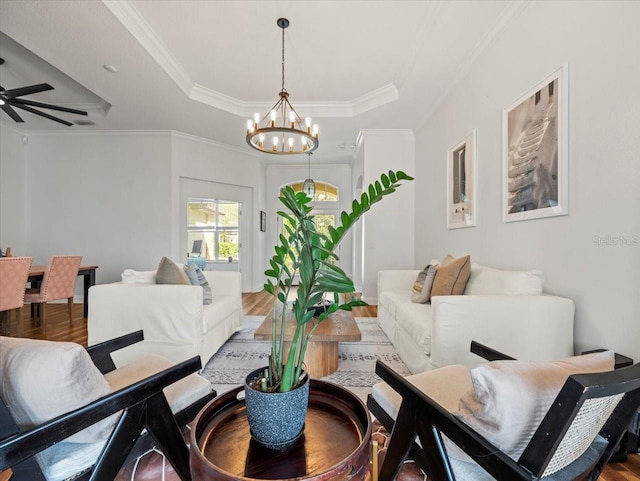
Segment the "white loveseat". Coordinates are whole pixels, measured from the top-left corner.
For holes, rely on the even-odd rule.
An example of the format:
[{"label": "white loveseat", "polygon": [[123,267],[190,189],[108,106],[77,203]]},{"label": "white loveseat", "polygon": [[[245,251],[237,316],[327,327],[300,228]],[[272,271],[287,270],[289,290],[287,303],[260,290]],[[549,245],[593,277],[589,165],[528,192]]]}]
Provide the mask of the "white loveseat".
[{"label": "white loveseat", "polygon": [[155,277],[152,272],[147,273],[152,283],[116,283],[97,285],[89,288],[88,344],[93,345],[140,329],[144,330],[144,341],[113,353],[114,362],[119,366],[150,354],[160,355],[175,362],[180,362],[200,354],[203,366],[234,332],[240,329],[240,321],[242,312],[241,275],[237,272],[203,271],[212,290],[213,302],[203,306],[203,287],[195,285],[179,285],[155,284]]},{"label": "white loveseat", "polygon": [[431,303],[420,304],[411,302],[412,287],[420,270],[383,270],[378,273],[378,322],[411,372],[417,373],[453,364],[461,364],[472,368],[484,361],[470,352],[470,341],[475,340],[518,359],[539,360],[559,359],[573,355],[574,316],[575,306],[572,300],[542,293],[542,274],[538,271],[505,271],[472,264],[470,276],[463,295],[441,296],[431,297]]}]

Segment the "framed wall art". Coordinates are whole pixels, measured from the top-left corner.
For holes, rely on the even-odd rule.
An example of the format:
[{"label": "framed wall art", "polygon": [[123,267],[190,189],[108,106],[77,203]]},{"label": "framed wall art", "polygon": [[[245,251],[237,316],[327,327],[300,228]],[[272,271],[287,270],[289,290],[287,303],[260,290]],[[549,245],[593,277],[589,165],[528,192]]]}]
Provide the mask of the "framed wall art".
[{"label": "framed wall art", "polygon": [[568,66],[565,64],[503,110],[503,221],[508,222],[562,215],[568,214],[568,150],[567,127],[568,101],[567,90]]},{"label": "framed wall art", "polygon": [[476,131],[474,130],[470,135],[447,151],[447,228],[452,229],[476,226],[476,165]]}]

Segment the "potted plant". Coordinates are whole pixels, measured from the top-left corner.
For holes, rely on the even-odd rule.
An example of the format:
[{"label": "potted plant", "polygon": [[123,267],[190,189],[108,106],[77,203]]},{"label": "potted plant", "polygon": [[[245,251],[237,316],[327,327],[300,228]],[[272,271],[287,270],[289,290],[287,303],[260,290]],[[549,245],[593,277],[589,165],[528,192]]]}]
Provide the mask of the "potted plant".
[{"label": "potted plant", "polygon": [[[385,196],[394,192],[402,181],[409,181],[414,179],[401,171],[389,171],[362,193],[360,200],[354,199],[351,213],[341,212],[341,226],[328,228],[328,235],[318,232],[314,223],[310,198],[303,192],[296,192],[289,186],[282,189],[279,200],[289,210],[277,212],[284,220],[285,233],[279,235],[280,244],[275,247],[275,253],[270,260],[270,268],[265,273],[268,279],[263,288],[274,297],[272,313],[272,340],[269,365],[249,374],[245,384],[245,393],[249,423],[253,437],[263,444],[273,447],[283,446],[292,443],[302,431],[307,408],[309,384],[303,363],[308,343],[316,327],[328,316],[339,310],[350,310],[354,307],[366,305],[364,301],[346,295],[356,291],[353,282],[341,268],[333,263],[337,258],[335,248],[358,219]],[[296,322],[295,330],[289,351],[285,356],[285,325],[289,307]],[[333,293],[333,301],[315,318],[315,306],[325,298],[327,293]],[[302,403],[296,408],[283,399],[283,392]],[[295,280],[299,276],[295,297],[290,299]],[[276,402],[276,406],[270,407],[262,403]],[[297,416],[299,421],[293,421],[292,416]]]}]

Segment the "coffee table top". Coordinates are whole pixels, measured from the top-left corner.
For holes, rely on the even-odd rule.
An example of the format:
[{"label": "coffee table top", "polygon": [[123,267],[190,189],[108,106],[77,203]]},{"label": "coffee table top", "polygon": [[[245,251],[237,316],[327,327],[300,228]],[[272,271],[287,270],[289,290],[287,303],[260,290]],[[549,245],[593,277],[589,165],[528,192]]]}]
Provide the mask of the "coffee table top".
[{"label": "coffee table top", "polygon": [[[361,341],[361,333],[351,311],[338,310],[337,312],[325,318],[315,330],[311,338],[311,342],[328,342]],[[272,339],[272,315],[267,315],[254,334],[254,339],[259,340],[268,340]],[[285,329],[285,341],[292,340],[296,325],[294,316],[292,311],[288,311]],[[316,318],[314,323],[308,322],[308,332],[318,320]],[[278,324],[277,335],[280,331],[280,327]]]}]

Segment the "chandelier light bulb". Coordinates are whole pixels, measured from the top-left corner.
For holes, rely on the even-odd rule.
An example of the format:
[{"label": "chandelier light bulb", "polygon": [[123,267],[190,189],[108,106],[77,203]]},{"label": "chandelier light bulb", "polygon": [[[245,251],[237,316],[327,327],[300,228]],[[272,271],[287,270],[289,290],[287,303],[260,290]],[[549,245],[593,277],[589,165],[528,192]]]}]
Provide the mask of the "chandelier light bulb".
[{"label": "chandelier light bulb", "polygon": [[254,122],[250,119],[248,119],[247,122],[247,130],[250,132],[252,132],[254,128]]},{"label": "chandelier light bulb", "polygon": [[264,133],[260,133],[258,139],[258,146],[262,148],[264,145],[264,140],[265,136]]},{"label": "chandelier light bulb", "polygon": [[254,113],[253,120],[254,118],[254,123],[256,124],[256,128],[257,127],[260,121],[260,114],[258,113]]},{"label": "chandelier light bulb", "polygon": [[306,117],[305,120],[305,124],[308,130],[309,129],[310,129],[312,123],[312,119],[310,117]]},{"label": "chandelier light bulb", "polygon": [[312,128],[312,135],[317,138],[318,134],[319,128],[318,124],[314,124]]},{"label": "chandelier light bulb", "polygon": [[277,113],[275,110],[271,110],[270,113],[270,119],[272,126],[273,127],[277,118]]}]

